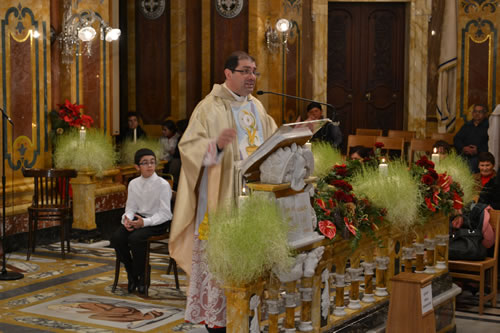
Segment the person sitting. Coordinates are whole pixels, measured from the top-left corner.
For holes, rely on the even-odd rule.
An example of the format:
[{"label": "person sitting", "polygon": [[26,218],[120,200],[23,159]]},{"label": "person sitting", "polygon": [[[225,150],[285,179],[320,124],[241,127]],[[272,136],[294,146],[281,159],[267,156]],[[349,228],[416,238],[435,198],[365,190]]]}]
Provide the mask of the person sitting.
[{"label": "person sitting", "polygon": [[177,128],[174,121],[170,120],[166,120],[162,125],[162,135],[160,139],[160,142],[162,146],[162,153],[161,160],[170,161],[173,157],[174,154],[177,147],[178,140],[180,135],[177,132]]},{"label": "person sitting", "polygon": [[154,152],[144,147],[136,152],[134,158],[135,168],[140,172],[141,176],[132,180],[128,186],[128,195],[125,210],[119,228],[112,234],[110,242],[116,253],[117,258],[125,265],[128,278],[128,292],[131,293],[137,288],[140,294],[145,294],[145,278],[144,274],[147,245],[146,240],[152,236],[164,234],[169,226],[172,216],[170,205],[172,193],[169,183],[164,179],[158,176],[155,171],[156,159]]},{"label": "person sitting", "polygon": [[[177,192],[178,183],[180,174],[181,166],[182,166],[180,154],[178,144],[177,144],[172,158],[169,162],[168,173],[172,174],[174,179],[174,183],[173,190]],[[178,137],[178,141],[179,143],[185,130],[188,124],[188,119],[183,119],[178,121],[177,121],[176,125]]]},{"label": "person sitting", "polygon": [[454,145],[458,154],[461,154],[468,162],[470,168],[473,173],[479,172],[477,156],[479,153],[488,151],[488,130],[489,126],[488,117],[488,108],[484,105],[476,104],[472,111],[472,120],[464,124],[462,128],[457,132],[454,138]]},{"label": "person sitting", "polygon": [[494,169],[495,163],[495,159],[493,155],[489,152],[483,152],[478,154],[479,168],[480,172],[477,176],[481,186],[481,190],[479,196],[478,202],[487,204],[496,210],[500,209],[500,182]]},{"label": "person sitting", "polygon": [[350,154],[349,158],[352,160],[358,160],[362,161],[367,158],[374,155],[373,154],[373,149],[358,145],[359,146],[355,146],[350,149]]},{"label": "person sitting", "polygon": [[[330,143],[333,147],[338,148],[342,142],[342,134],[340,128],[332,123],[328,122],[319,130],[312,137],[311,141],[322,141]],[[321,104],[315,102],[311,102],[307,107],[307,111],[308,117],[305,121],[318,120],[323,118],[322,113],[322,108]]]},{"label": "person sitting", "polygon": [[437,153],[441,155],[447,155],[451,152],[452,146],[447,142],[443,140],[440,140],[436,141],[433,147],[433,149],[436,149]]},{"label": "person sitting", "polygon": [[128,128],[122,136],[121,141],[128,140],[135,141],[138,139],[147,137],[146,133],[139,124],[139,115],[135,112],[130,112],[127,114],[127,118]]}]

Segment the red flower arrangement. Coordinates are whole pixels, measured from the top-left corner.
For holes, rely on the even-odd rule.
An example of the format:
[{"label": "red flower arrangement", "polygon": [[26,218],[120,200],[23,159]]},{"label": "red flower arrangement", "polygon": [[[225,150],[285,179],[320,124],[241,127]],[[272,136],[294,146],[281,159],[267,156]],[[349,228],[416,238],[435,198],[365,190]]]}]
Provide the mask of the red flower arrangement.
[{"label": "red flower arrangement", "polygon": [[424,202],[420,209],[423,217],[438,212],[442,212],[446,215],[450,214],[453,210],[460,210],[463,206],[463,192],[459,184],[453,181],[451,177],[445,173],[439,174],[434,170],[434,163],[425,156],[423,156],[412,166],[411,171],[420,181],[420,190],[424,197]]},{"label": "red flower arrangement", "polygon": [[83,114],[83,111],[84,105],[73,104],[66,99],[64,104],[58,104],[59,109],[58,113],[59,117],[71,127],[75,127],[78,128],[82,126],[89,128],[93,124],[94,120],[90,116]]},{"label": "red flower arrangement", "polygon": [[[340,234],[342,238],[349,239],[351,243],[351,247],[355,248],[357,244],[365,233],[376,239],[375,231],[378,230],[378,225],[384,221],[385,210],[376,208],[365,198],[358,198],[354,195],[352,186],[349,182],[350,177],[353,175],[356,169],[363,166],[359,161],[353,161],[348,161],[344,164],[333,166],[330,173],[324,178],[319,181],[313,202],[313,207],[315,211],[318,222],[317,231],[329,239],[333,239]],[[374,162],[374,166],[379,164]]]}]

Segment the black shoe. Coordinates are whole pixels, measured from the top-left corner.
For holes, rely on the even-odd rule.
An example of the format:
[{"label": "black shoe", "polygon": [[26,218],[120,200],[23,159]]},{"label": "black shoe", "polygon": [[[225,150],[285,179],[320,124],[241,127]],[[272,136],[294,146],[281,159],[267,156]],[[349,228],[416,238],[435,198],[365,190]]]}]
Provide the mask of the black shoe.
[{"label": "black shoe", "polygon": [[146,294],[146,289],[145,285],[138,285],[137,290],[138,288],[138,293],[144,295]]},{"label": "black shoe", "polygon": [[138,286],[138,282],[137,279],[129,275],[128,278],[128,293],[133,293],[137,287]]}]

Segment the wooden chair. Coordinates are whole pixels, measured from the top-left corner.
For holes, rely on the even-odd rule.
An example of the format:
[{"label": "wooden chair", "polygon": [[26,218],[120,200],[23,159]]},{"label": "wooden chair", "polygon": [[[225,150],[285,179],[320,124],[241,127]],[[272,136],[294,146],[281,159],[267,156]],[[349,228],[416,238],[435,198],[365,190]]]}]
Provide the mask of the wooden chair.
[{"label": "wooden chair", "polygon": [[379,136],[376,138],[376,142],[384,143],[384,147],[382,149],[386,150],[387,154],[391,153],[391,155],[395,152],[399,152],[399,155],[401,159],[404,157],[404,151],[405,141],[403,137],[391,137]]},{"label": "wooden chair", "polygon": [[[170,230],[168,228],[165,233],[161,235],[149,237],[147,241],[146,254],[146,259],[144,272],[145,282],[145,296],[148,297],[148,290],[150,285],[151,279],[151,275],[150,254],[153,249],[156,252],[162,251],[166,251],[168,254],[168,244],[169,234]],[[173,268],[176,287],[177,290],[180,290],[177,265],[174,259],[171,256],[169,259],[169,264],[167,270],[168,275]],[[116,257],[115,264],[115,275],[113,284],[112,288],[112,292],[115,292],[118,282],[120,273],[121,261]],[[152,249],[151,244],[159,244],[159,246]]]},{"label": "wooden chair", "polygon": [[404,138],[405,142],[409,142],[416,137],[416,132],[414,131],[394,130],[389,130],[387,136],[392,138],[395,137],[400,138],[400,137]]},{"label": "wooden chair", "polygon": [[383,130],[381,129],[371,129],[361,128],[357,128],[356,131],[356,135],[373,136],[382,136]]},{"label": "wooden chair", "polygon": [[415,152],[425,152],[429,156],[432,152],[435,141],[432,139],[413,139],[410,141],[409,156],[410,154],[409,161],[410,165],[413,162],[414,158]]},{"label": "wooden chair", "polygon": [[435,141],[441,140],[445,141],[449,144],[453,146],[454,142],[453,141],[455,134],[451,133],[432,133],[431,135],[431,139],[433,139]]},{"label": "wooden chair", "polygon": [[[482,315],[484,310],[484,304],[490,300],[492,307],[496,307],[497,293],[498,262],[500,235],[500,210],[490,210],[490,220],[489,222],[495,232],[495,236],[494,253],[493,257],[488,257],[484,260],[480,261],[472,261],[450,260],[449,263],[449,267],[450,275],[454,278],[473,280],[479,282],[479,314]],[[485,287],[489,287],[489,293],[485,293]]]},{"label": "wooden chair", "polygon": [[60,225],[61,253],[64,260],[65,258],[65,247],[64,243],[66,240],[67,246],[67,252],[70,252],[70,234],[72,218],[72,202],[69,193],[69,179],[77,176],[77,171],[70,169],[22,169],[24,177],[34,177],[34,192],[32,200],[32,204],[28,209],[29,218],[28,219],[29,228],[27,260],[29,260],[32,252],[35,253],[36,235],[39,222],[46,222],[58,221]]},{"label": "wooden chair", "polygon": [[376,136],[358,135],[350,135],[348,136],[347,149],[347,156],[349,159],[350,153],[350,148],[352,147],[359,146],[363,146],[368,148],[373,147],[375,143],[377,138]]}]

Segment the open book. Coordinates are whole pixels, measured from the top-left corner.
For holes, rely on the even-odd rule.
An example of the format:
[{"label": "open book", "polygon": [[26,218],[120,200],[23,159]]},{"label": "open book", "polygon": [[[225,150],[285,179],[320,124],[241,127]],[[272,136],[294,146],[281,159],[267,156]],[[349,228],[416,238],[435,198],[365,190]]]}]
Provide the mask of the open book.
[{"label": "open book", "polygon": [[319,119],[321,120],[308,121],[286,124],[277,129],[275,133],[266,140],[249,156],[240,163],[240,172],[249,181],[258,181],[260,172],[259,168],[262,162],[269,156],[279,148],[289,146],[295,143],[302,146],[324,125],[332,120],[326,119]]}]

